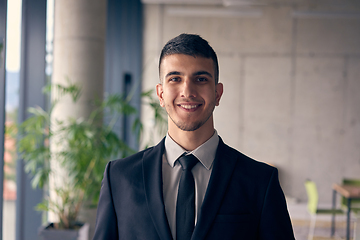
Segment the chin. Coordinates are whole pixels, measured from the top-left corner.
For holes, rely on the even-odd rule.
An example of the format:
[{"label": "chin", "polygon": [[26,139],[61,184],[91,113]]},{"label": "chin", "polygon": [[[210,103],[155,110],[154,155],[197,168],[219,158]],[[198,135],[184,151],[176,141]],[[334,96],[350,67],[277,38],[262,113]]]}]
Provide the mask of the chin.
[{"label": "chin", "polygon": [[177,122],[178,123],[175,123],[178,128],[184,131],[194,131],[198,129],[205,124],[203,122],[199,122],[190,124]]}]

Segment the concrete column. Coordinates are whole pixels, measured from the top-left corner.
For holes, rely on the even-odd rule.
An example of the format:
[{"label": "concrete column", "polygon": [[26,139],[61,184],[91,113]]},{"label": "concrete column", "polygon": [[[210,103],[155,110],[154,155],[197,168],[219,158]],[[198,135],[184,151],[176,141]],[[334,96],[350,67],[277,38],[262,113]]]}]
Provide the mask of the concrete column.
[{"label": "concrete column", "polygon": [[[53,118],[61,119],[69,117],[87,117],[91,111],[91,101],[97,98],[102,99],[103,94],[104,76],[105,43],[106,29],[106,14],[107,0],[61,0],[55,2],[54,50],[53,83],[67,84],[67,81],[78,83],[82,88],[82,94],[80,99],[76,105],[71,104],[71,100],[67,99],[58,104],[53,113]],[[54,91],[53,97],[57,97]]]},{"label": "concrete column", "polygon": [[[81,97],[75,105],[70,98],[63,98],[55,107],[52,114],[52,119],[63,120],[70,118],[87,118],[93,109],[92,104],[93,100],[103,98],[104,73],[105,45],[107,5],[107,0],[56,0],[54,10],[55,14],[54,29],[54,51],[53,72],[52,83],[67,85],[68,81],[79,84],[82,88]],[[50,188],[62,183],[61,177],[55,177],[50,184]],[[53,88],[52,97],[53,101],[58,98],[56,91]],[[54,143],[51,147],[51,151],[58,151],[60,146],[55,146]],[[53,216],[49,215],[49,220],[56,220]],[[86,221],[92,223],[94,219],[86,219]],[[58,169],[58,166],[53,165],[54,169]]]}]

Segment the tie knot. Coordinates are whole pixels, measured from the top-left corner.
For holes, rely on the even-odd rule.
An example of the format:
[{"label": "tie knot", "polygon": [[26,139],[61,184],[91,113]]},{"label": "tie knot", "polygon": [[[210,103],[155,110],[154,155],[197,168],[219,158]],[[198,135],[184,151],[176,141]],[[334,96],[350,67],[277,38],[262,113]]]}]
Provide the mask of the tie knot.
[{"label": "tie knot", "polygon": [[191,155],[185,155],[181,156],[178,160],[179,161],[181,165],[183,170],[189,170],[189,171],[197,164],[198,160],[193,154],[189,154]]}]

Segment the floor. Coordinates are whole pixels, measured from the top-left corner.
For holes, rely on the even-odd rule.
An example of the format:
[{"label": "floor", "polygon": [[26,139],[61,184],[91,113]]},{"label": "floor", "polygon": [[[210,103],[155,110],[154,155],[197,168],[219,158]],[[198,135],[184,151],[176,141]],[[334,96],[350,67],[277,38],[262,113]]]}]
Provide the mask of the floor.
[{"label": "floor", "polygon": [[[336,216],[336,229],[335,236],[332,238],[330,237],[331,233],[331,216],[326,215],[324,216],[318,216],[317,218],[315,230],[314,235],[314,240],[335,240],[345,239],[346,235],[346,216],[342,215]],[[288,203],[288,208],[290,216],[292,221],[295,237],[296,240],[307,240],[308,234],[309,232],[310,216],[306,209],[307,208],[306,203]],[[357,225],[360,226],[360,219],[356,219],[353,215],[351,218],[351,225],[350,236],[353,240],[355,222],[357,222]],[[360,240],[360,227],[355,228],[357,232],[356,236],[356,240]],[[331,207],[326,205],[320,207],[329,208]]]},{"label": "floor", "polygon": [[4,200],[3,213],[3,238],[1,239],[6,240],[15,240],[15,201],[13,200]]}]

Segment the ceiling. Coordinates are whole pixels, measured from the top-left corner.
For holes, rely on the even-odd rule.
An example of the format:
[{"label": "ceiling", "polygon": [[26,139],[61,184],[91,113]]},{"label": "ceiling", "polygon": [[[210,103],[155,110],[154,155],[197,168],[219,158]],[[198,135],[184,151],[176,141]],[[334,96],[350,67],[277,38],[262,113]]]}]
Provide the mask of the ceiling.
[{"label": "ceiling", "polygon": [[341,8],[345,6],[350,6],[359,7],[360,1],[354,0],[141,0],[142,3],[147,4],[163,4],[186,5],[215,5],[228,7],[229,6],[236,6],[259,5],[289,5],[293,4],[298,5],[327,6],[339,7]]},{"label": "ceiling", "polygon": [[225,6],[244,5],[251,5],[255,4],[264,3],[264,1],[260,0],[142,0],[143,3],[148,4],[178,4],[201,5],[205,5],[203,4],[210,5],[221,5]]},{"label": "ceiling", "polygon": [[145,4],[164,4],[176,6],[184,6],[189,5],[201,7],[201,5],[206,5],[209,7],[213,6],[222,7],[226,9],[234,11],[237,9],[245,9],[248,7],[252,8],[253,7],[278,6],[291,6],[300,11],[308,11],[315,12],[320,11],[325,11],[326,15],[329,12],[336,17],[339,16],[348,16],[358,18],[360,18],[360,1],[356,0],[140,0]]}]

